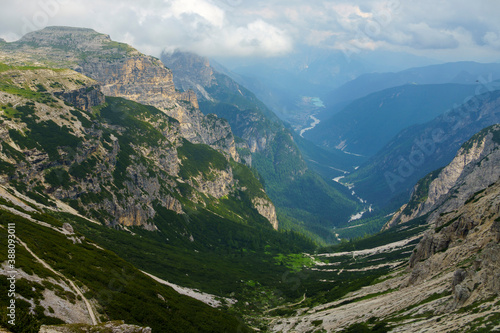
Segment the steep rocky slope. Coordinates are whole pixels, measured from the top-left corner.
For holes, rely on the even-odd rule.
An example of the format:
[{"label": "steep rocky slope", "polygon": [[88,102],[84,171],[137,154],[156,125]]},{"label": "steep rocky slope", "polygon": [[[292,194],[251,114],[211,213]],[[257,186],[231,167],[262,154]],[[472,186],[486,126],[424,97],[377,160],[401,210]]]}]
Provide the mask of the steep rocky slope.
[{"label": "steep rocky slope", "polygon": [[64,27],[48,27],[42,30],[29,33],[17,42],[2,44],[0,48],[0,61],[16,65],[35,64],[74,69],[98,81],[102,86],[103,93],[108,96],[123,97],[143,104],[155,106],[180,122],[180,129],[182,136],[194,143],[202,143],[207,144],[225,153],[236,160],[238,159],[233,136],[229,126],[226,121],[212,117],[206,117],[199,111],[196,96],[189,92],[181,93],[177,92],[174,85],[171,71],[167,68],[156,58],[142,54],[129,45],[112,41],[109,36],[98,33],[91,29]]},{"label": "steep rocky slope", "polygon": [[[404,226],[414,229],[414,224],[427,225],[428,229],[412,252],[407,264],[374,283],[333,302],[298,310],[290,317],[272,321],[273,332],[308,332],[315,329],[323,329],[327,331],[337,331],[348,328],[349,332],[365,331],[418,332],[426,331],[439,332],[492,332],[500,329],[500,235],[500,170],[498,166],[500,125],[495,125],[485,129],[466,142],[452,163],[439,172],[429,176],[434,180],[423,187],[424,179],[416,190],[412,202],[401,210],[411,208],[413,219],[408,220],[410,214],[396,216],[392,224],[404,233]],[[362,257],[368,254],[385,253],[388,258],[393,256],[391,248],[397,248],[396,243],[370,249],[345,253],[322,254],[327,257],[349,255]]]},{"label": "steep rocky slope", "polygon": [[[233,171],[243,167],[206,145],[194,144],[183,138],[180,123],[157,109],[120,98],[104,98],[96,81],[70,70],[59,70],[16,68],[3,65],[0,75],[0,94],[2,122],[0,136],[2,140],[1,159],[2,182],[47,205],[62,205],[62,201],[88,216],[95,218],[108,225],[141,226],[151,230],[157,229],[154,223],[159,206],[182,215],[184,207],[214,204],[224,206],[224,200],[243,200],[243,206],[254,211],[237,211],[239,221],[258,219],[259,213],[265,216],[276,230],[278,226],[274,207],[260,185],[249,172],[243,177]],[[71,103],[87,108],[88,112],[76,107]]]},{"label": "steep rocky slope", "polygon": [[500,125],[497,124],[487,128],[476,134],[464,144],[450,164],[443,168],[430,174],[419,182],[414,189],[409,203],[404,205],[392,218],[387,224],[385,228],[417,218],[426,214],[430,214],[428,219],[432,224],[441,215],[449,213],[464,205],[467,200],[474,199],[473,194],[484,189],[498,181],[500,174]]}]

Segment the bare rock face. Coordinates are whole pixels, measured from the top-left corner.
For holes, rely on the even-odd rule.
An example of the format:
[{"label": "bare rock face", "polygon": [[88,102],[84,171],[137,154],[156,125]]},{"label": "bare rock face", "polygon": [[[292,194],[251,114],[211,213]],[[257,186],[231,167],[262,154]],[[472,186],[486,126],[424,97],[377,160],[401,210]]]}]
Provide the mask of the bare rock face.
[{"label": "bare rock face", "polygon": [[149,104],[158,107],[168,108],[172,106],[177,96],[171,71],[162,65],[160,61],[148,56],[141,55],[116,60],[112,62],[107,62],[96,59],[95,61],[83,63],[79,69],[81,72],[101,83],[103,91],[106,95],[111,96],[127,98],[145,104]]},{"label": "bare rock face", "polygon": [[252,201],[253,204],[255,209],[259,212],[259,214],[266,218],[271,224],[275,230],[278,230],[278,222],[275,207],[270,200],[263,198],[259,197],[255,197]]},{"label": "bare rock face", "polygon": [[500,182],[497,182],[459,209],[451,213],[444,215],[437,219],[436,228],[429,231],[417,246],[410,259],[411,276],[409,280],[409,285],[421,283],[440,272],[446,271],[451,267],[456,267],[450,284],[454,297],[453,308],[473,303],[475,301],[500,292],[500,268],[498,264],[500,257]]},{"label": "bare rock face", "polygon": [[496,182],[500,176],[500,149],[500,143],[496,138],[500,129],[500,125],[495,125],[478,133],[461,148],[450,164],[434,175],[430,174],[415,186],[410,202],[399,210],[387,224],[385,228],[431,213],[428,221],[433,224],[440,214],[448,213],[459,208],[475,193]]},{"label": "bare rock face", "polygon": [[100,85],[95,85],[70,91],[56,92],[54,94],[55,96],[59,96],[69,103],[74,105],[76,107],[82,109],[86,111],[90,111],[93,107],[101,105],[105,102],[105,98],[101,90]]},{"label": "bare rock face", "polygon": [[[97,32],[91,29],[67,27],[48,27],[38,31],[32,32],[26,35],[18,42],[2,44],[1,51],[9,56],[5,59],[14,64],[26,62],[70,68],[94,79],[101,85],[103,93],[108,96],[121,97],[159,108],[168,115],[178,120],[181,124],[181,133],[183,137],[194,143],[201,143],[209,145],[226,154],[229,158],[238,159],[230,126],[217,127],[205,126],[205,117],[199,109],[197,98],[193,92],[180,92],[176,90],[171,70],[165,67],[161,61],[153,57],[142,54],[127,44],[112,41],[109,36]],[[79,106],[86,107],[86,102],[72,95],[66,97]],[[0,59],[4,58],[0,51]]]},{"label": "bare rock face", "polygon": [[67,223],[64,223],[62,228],[69,234],[74,234],[74,230],[71,224]]},{"label": "bare rock face", "polygon": [[203,98],[207,100],[214,100],[206,91],[205,88],[210,87],[214,84],[216,84],[216,79],[212,68],[208,59],[191,53],[176,51],[171,54],[162,54],[162,61],[170,68],[172,68],[176,71],[183,71],[182,75],[176,75],[174,79],[176,86],[186,91],[189,90],[193,90]]}]

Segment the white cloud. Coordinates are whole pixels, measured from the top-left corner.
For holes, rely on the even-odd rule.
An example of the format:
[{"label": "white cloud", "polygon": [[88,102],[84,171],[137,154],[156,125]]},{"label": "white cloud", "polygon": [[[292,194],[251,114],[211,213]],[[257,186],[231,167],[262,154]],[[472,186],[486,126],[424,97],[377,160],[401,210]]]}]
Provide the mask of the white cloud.
[{"label": "white cloud", "polygon": [[308,45],[327,48],[338,48],[346,43],[362,49],[384,48],[421,54],[432,51],[433,56],[438,53],[444,57],[460,54],[474,58],[486,57],[493,58],[500,47],[499,37],[500,25],[497,15],[500,11],[500,1],[486,0],[441,0],[412,0],[315,0],[307,2],[300,0],[146,0],[142,1],[126,0],[118,1],[108,0],[25,0],[20,1],[5,1],[0,12],[0,37],[11,40],[21,37],[23,33],[50,25],[63,25],[88,27],[110,35],[113,39],[131,43],[141,51],[158,56],[163,48],[170,50],[178,48],[213,56],[275,56],[292,51],[294,45]]},{"label": "white cloud", "polygon": [[500,37],[497,33],[490,31],[484,35],[483,40],[486,44],[494,48],[499,49],[500,49]]},{"label": "white cloud", "polygon": [[[225,14],[223,10],[215,5],[207,1],[203,0],[175,0],[171,1],[170,10],[171,12],[164,16],[167,18],[172,15],[178,19],[182,20],[184,15],[185,16],[190,14],[194,14],[206,20],[207,22],[216,27],[221,28],[224,26],[224,22]],[[170,1],[164,1],[168,4]]]},{"label": "white cloud", "polygon": [[426,22],[421,22],[416,24],[410,24],[407,31],[412,35],[411,40],[407,42],[407,45],[411,45],[412,47],[426,49],[450,49],[455,48],[459,46],[458,42],[450,32],[442,29],[431,28]]}]

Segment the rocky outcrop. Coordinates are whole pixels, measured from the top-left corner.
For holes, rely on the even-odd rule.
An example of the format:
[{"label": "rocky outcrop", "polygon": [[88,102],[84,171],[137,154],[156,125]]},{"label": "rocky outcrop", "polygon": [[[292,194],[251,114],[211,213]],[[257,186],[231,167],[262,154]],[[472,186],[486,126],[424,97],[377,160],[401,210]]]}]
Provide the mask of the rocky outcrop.
[{"label": "rocky outcrop", "polygon": [[411,255],[409,262],[411,273],[408,281],[409,285],[424,283],[438,273],[454,268],[453,280],[449,283],[453,294],[453,303],[447,305],[454,309],[488,297],[500,293],[500,269],[498,265],[500,245],[500,170],[498,166],[500,162],[500,125],[494,125],[479,132],[463,145],[451,163],[430,178],[427,187],[424,181],[419,182],[419,186],[427,188],[426,192],[416,187],[412,199],[389,223],[403,223],[410,219],[425,216],[431,227],[426,233]]},{"label": "rocky outcrop", "polygon": [[417,184],[408,204],[404,205],[385,226],[386,229],[399,223],[403,223],[426,214],[430,214],[429,222],[433,224],[440,214],[448,213],[459,208],[475,193],[496,182],[500,176],[500,148],[500,140],[498,140],[500,125],[494,125],[481,131],[464,144],[450,164],[441,170],[429,175]]},{"label": "rocky outcrop", "polygon": [[452,308],[457,308],[500,293],[500,267],[498,263],[500,259],[500,182],[498,182],[487,188],[473,200],[452,213],[444,215],[437,219],[436,228],[430,230],[416,247],[410,259],[411,276],[408,281],[409,285],[422,283],[439,273],[454,268],[454,273],[450,285],[453,295]]},{"label": "rocky outcrop", "polygon": [[269,199],[258,197],[256,197],[252,199],[252,203],[254,207],[259,213],[261,215],[267,219],[271,224],[275,230],[278,230],[278,223],[276,211],[275,207]]},{"label": "rocky outcrop", "polygon": [[190,178],[187,182],[194,188],[199,192],[213,197],[218,199],[228,195],[233,189],[235,183],[231,167],[227,169],[223,170],[212,169],[206,174],[199,174],[198,176]]},{"label": "rocky outcrop", "polygon": [[74,105],[76,107],[82,109],[86,111],[90,111],[93,107],[98,106],[104,103],[105,98],[101,90],[99,85],[94,85],[86,87],[76,90],[59,92],[55,92],[54,95],[63,99],[67,102]]}]

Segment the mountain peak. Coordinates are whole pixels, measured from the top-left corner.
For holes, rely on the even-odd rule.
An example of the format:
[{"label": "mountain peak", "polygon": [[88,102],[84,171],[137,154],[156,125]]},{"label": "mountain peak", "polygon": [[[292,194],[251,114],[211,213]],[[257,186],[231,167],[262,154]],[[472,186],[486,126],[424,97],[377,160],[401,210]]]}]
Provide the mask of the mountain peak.
[{"label": "mountain peak", "polygon": [[[199,84],[204,87],[209,87],[215,82],[214,72],[210,64],[209,59],[190,52],[184,52],[176,49],[173,53],[162,53],[161,59],[165,65],[175,71],[182,72],[173,79],[178,79],[180,81],[175,84],[185,90],[192,89],[197,89]],[[185,78],[184,80],[180,80],[181,77]]]},{"label": "mountain peak", "polygon": [[100,33],[92,29],[86,28],[71,27],[65,26],[50,26],[38,31],[31,32],[22,37],[18,43],[23,44],[29,44],[38,47],[49,47],[62,49],[67,52],[72,52],[76,51],[81,52],[101,52],[112,49],[115,49],[120,53],[130,54],[139,52],[127,44],[112,41],[109,35]]}]

